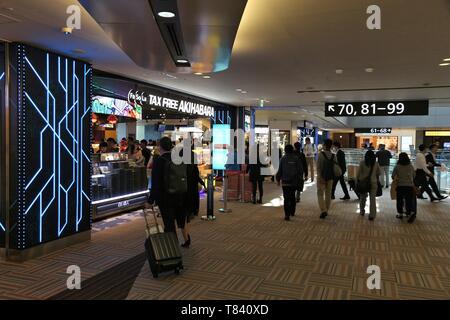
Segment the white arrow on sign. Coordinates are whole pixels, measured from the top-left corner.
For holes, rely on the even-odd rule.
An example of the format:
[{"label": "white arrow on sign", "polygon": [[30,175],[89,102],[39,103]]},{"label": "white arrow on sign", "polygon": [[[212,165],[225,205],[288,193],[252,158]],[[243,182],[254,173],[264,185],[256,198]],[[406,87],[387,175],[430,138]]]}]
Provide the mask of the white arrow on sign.
[{"label": "white arrow on sign", "polygon": [[332,112],[336,111],[334,109],[334,105],[328,105],[328,110]]}]

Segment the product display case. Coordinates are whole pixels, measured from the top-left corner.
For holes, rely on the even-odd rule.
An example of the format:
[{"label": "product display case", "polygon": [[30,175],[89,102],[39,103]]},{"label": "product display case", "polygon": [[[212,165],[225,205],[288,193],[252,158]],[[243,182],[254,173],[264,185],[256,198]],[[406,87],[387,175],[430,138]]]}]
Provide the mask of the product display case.
[{"label": "product display case", "polygon": [[92,160],[93,175],[92,176],[92,189],[93,219],[97,220],[104,217],[144,206],[148,196],[148,183],[146,166],[137,166],[133,160],[129,160],[127,154],[123,153],[104,153],[93,155]]}]

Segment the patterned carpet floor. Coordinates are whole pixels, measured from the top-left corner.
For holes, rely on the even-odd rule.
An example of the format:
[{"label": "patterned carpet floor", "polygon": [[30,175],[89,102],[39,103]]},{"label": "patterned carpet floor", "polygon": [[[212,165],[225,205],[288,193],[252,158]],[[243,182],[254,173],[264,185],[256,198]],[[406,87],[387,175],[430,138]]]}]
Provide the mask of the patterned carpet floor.
[{"label": "patterned carpet floor", "polygon": [[[136,213],[95,224],[92,240],[24,263],[0,262],[0,299],[233,299],[450,299],[450,200],[438,203],[420,200],[417,220],[412,225],[395,218],[395,202],[391,201],[388,194],[376,200],[379,212],[376,220],[372,222],[358,214],[358,203],[356,199],[349,201],[334,201],[328,217],[324,220],[319,219],[315,185],[308,185],[297,209],[297,216],[288,222],[283,220],[281,190],[273,183],[265,182],[266,192],[264,205],[230,202],[231,213],[224,214],[218,213],[216,221],[206,222],[196,218],[191,224],[192,247],[182,250],[185,268],[179,276],[169,272],[154,280],[143,253],[144,231],[143,219]],[[67,266],[77,264],[82,270],[82,291],[70,291],[66,290]],[[369,290],[366,286],[368,265],[378,265],[381,270],[381,290]],[[216,211],[223,204],[216,200]],[[342,196],[338,187],[337,198]],[[201,212],[205,212],[203,199]]]}]

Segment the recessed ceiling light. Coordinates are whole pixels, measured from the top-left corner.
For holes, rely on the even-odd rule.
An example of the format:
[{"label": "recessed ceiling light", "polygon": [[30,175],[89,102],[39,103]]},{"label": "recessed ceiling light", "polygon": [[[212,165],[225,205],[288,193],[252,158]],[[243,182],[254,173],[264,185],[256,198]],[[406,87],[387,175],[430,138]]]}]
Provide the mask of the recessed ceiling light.
[{"label": "recessed ceiling light", "polygon": [[185,64],[189,62],[188,60],[184,59],[177,59],[177,63]]},{"label": "recessed ceiling light", "polygon": [[204,79],[210,79],[211,77],[207,75],[203,76]]},{"label": "recessed ceiling light", "polygon": [[242,89],[236,89],[236,91],[241,92],[242,92]]},{"label": "recessed ceiling light", "polygon": [[336,71],[336,74],[343,74],[344,70],[342,69],[336,69],[335,73]]},{"label": "recessed ceiling light", "polygon": [[165,18],[171,18],[175,17],[175,14],[173,12],[163,11],[162,12],[158,12],[158,16]]},{"label": "recessed ceiling light", "polygon": [[364,70],[368,73],[372,73],[374,70],[374,68],[369,68],[371,67],[367,68]]},{"label": "recessed ceiling light", "polygon": [[200,76],[204,74],[200,72],[195,72],[197,73],[193,73],[198,76]]},{"label": "recessed ceiling light", "polygon": [[241,91],[242,94],[246,94],[248,92],[246,91]]},{"label": "recessed ceiling light", "polygon": [[443,61],[448,62],[450,62],[450,58],[447,58],[443,59]]},{"label": "recessed ceiling light", "polygon": [[445,66],[449,66],[450,64],[450,62],[445,62],[447,63],[443,63],[439,64],[439,66],[444,67]]}]

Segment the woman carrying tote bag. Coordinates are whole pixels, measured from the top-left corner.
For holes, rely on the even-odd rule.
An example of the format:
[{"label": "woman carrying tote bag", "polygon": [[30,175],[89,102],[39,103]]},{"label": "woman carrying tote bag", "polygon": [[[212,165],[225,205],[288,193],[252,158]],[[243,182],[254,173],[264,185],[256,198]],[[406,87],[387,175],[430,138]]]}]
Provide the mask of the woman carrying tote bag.
[{"label": "woman carrying tote bag", "polygon": [[[415,175],[415,171],[413,166],[407,154],[405,153],[400,153],[398,162],[394,169],[392,176],[393,180],[397,182],[396,192],[397,208],[398,213],[396,217],[402,220],[404,212],[409,218],[407,222],[411,223],[415,220],[417,211],[416,208],[416,192],[414,183]],[[394,188],[394,185],[391,186]]]},{"label": "woman carrying tote bag", "polygon": [[366,152],[364,160],[360,162],[357,177],[357,190],[360,195],[360,214],[365,216],[365,207],[368,196],[370,199],[370,209],[369,220],[372,221],[375,219],[377,211],[376,205],[376,201],[378,186],[378,181],[381,171],[376,159],[375,153],[370,150]]}]

